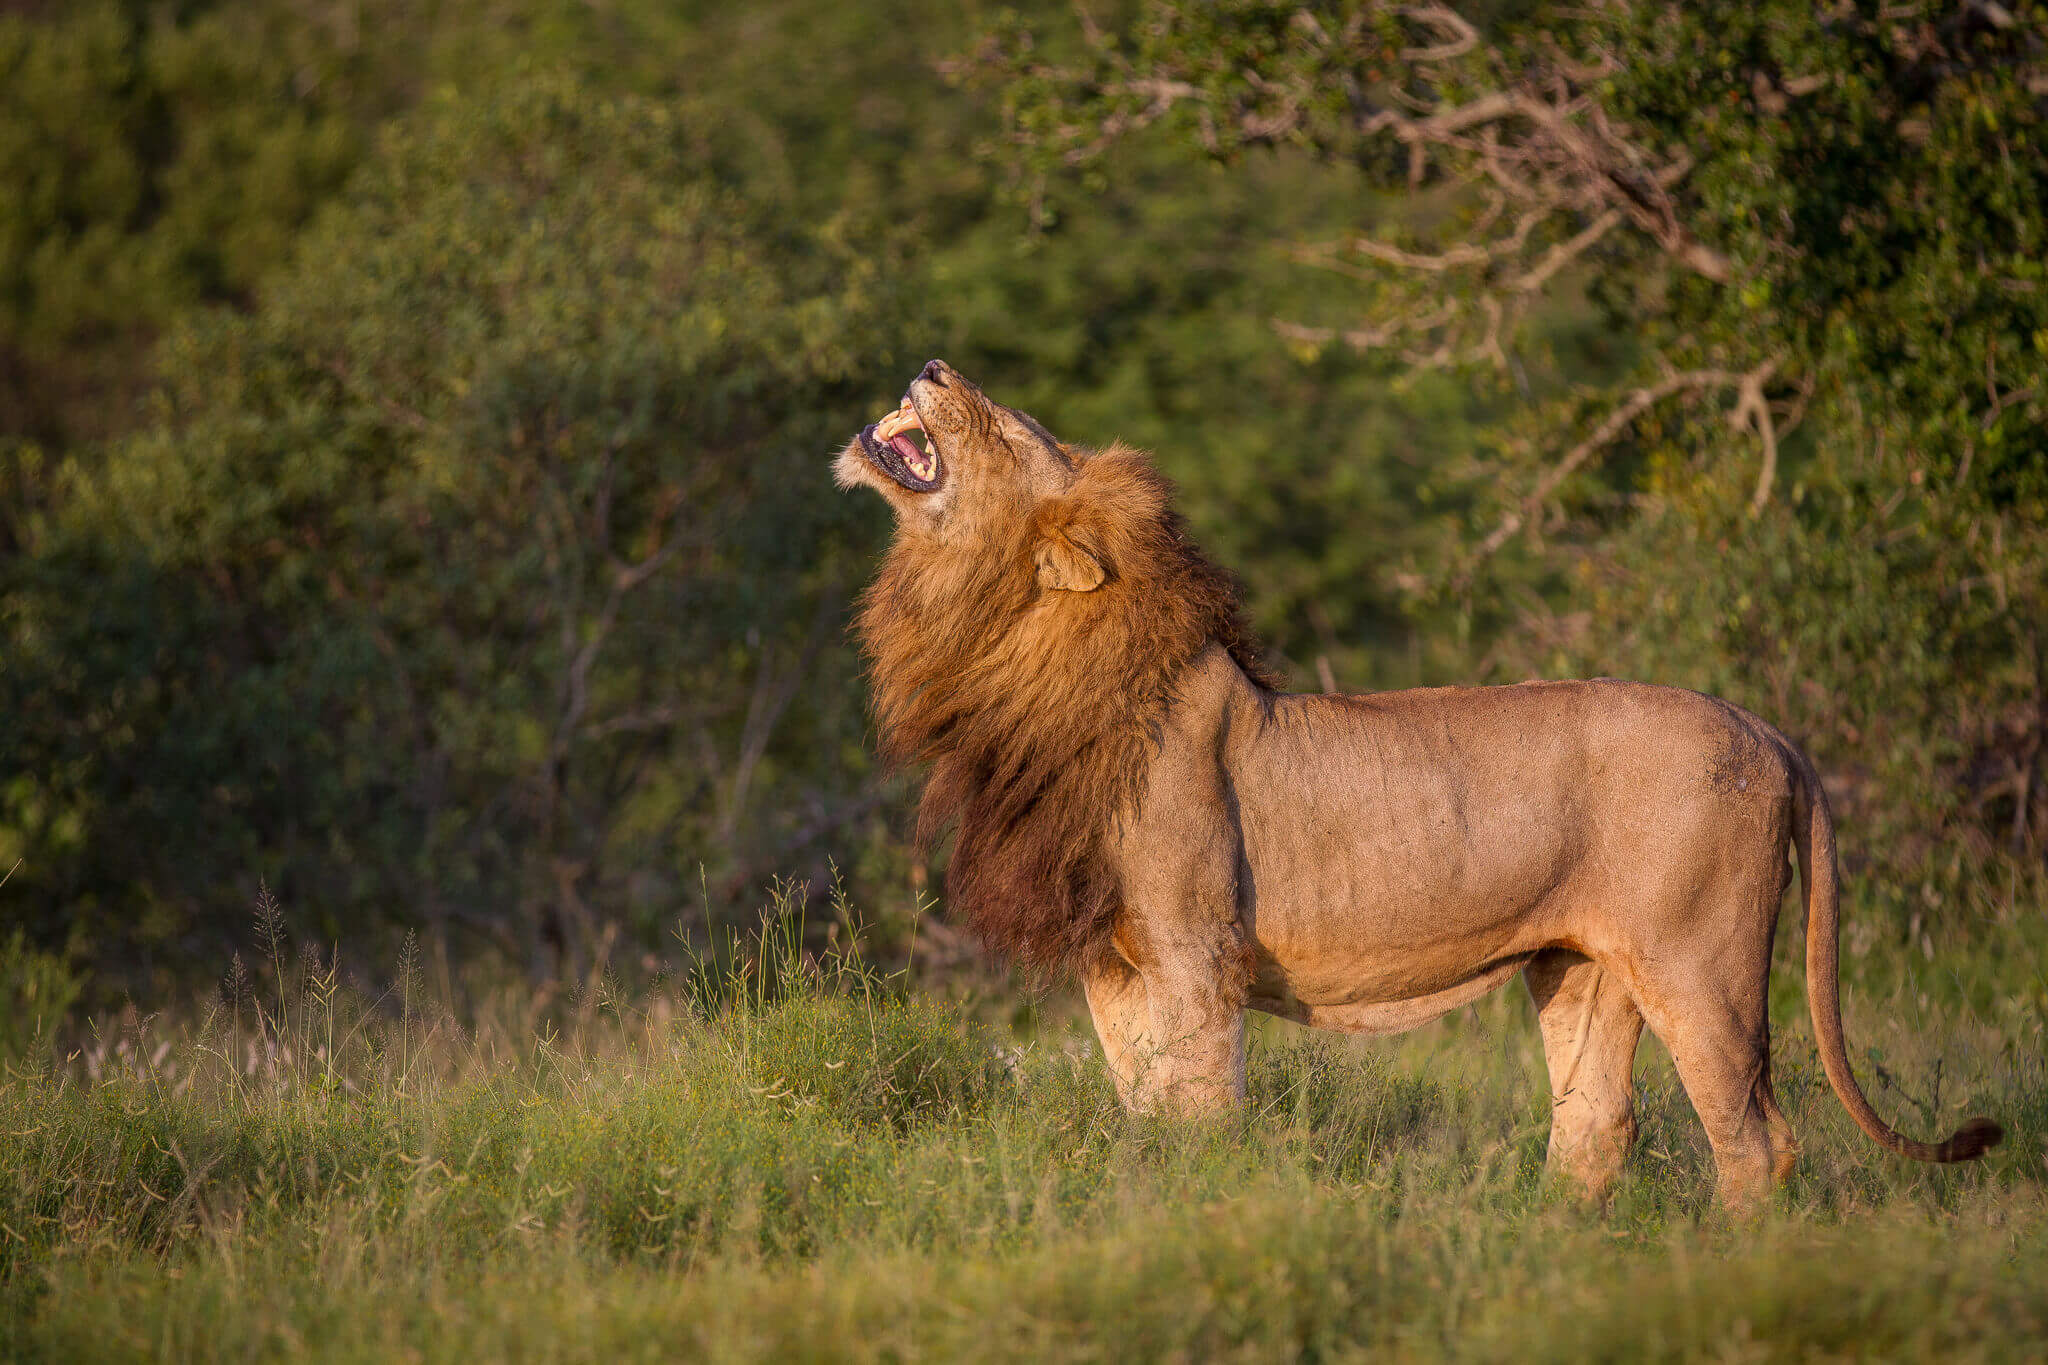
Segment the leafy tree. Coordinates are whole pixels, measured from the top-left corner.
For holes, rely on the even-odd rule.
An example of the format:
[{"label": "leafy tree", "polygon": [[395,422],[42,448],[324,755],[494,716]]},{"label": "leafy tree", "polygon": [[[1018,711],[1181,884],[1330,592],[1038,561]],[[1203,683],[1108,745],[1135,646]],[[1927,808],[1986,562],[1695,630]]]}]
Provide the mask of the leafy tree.
[{"label": "leafy tree", "polygon": [[2048,610],[2048,138],[2048,60],[2043,7],[1967,3],[1929,14],[1864,5],[1520,6],[1487,11],[1374,3],[1190,5],[1152,0],[1123,28],[1066,34],[1015,22],[989,36],[974,64],[1002,93],[1017,184],[1044,204],[1139,132],[1232,166],[1257,149],[1289,148],[1361,175],[1363,227],[1296,247],[1303,262],[1357,283],[1345,318],[1328,312],[1287,329],[1296,344],[1380,355],[1392,373],[1446,370],[1492,390],[1514,385],[1549,301],[1583,292],[1623,345],[1573,389],[1499,421],[1435,552],[1406,566],[1417,610],[1457,612],[1496,674],[1628,672],[1705,687],[1753,704],[1818,752],[1891,882],[1946,883],[2006,850],[2038,863],[2048,836],[2042,629]]},{"label": "leafy tree", "polygon": [[44,14],[0,14],[0,175],[11,191],[0,203],[0,435],[60,447],[127,428],[147,387],[147,346],[157,332],[195,302],[247,300],[261,275],[283,259],[315,208],[335,192],[362,152],[370,120],[390,111],[416,66],[403,60],[406,6],[374,3],[315,12],[303,7],[89,0]]},{"label": "leafy tree", "polygon": [[[7,894],[33,906],[46,943],[73,933],[106,964],[211,962],[259,874],[328,933],[416,920],[539,957],[618,927],[649,933],[705,888],[716,902],[784,871],[821,875],[827,854],[867,879],[864,900],[889,912],[903,896],[894,791],[867,769],[858,690],[833,615],[886,518],[821,479],[822,457],[926,355],[943,354],[1080,440],[1134,439],[1156,446],[1208,534],[1248,572],[1270,637],[1311,676],[1415,678],[1424,642],[1375,560],[1408,536],[1420,433],[1470,442],[1462,395],[1441,383],[1398,397],[1355,358],[1331,353],[1306,371],[1273,345],[1265,311],[1295,312],[1317,287],[1259,244],[1287,223],[1338,219],[1355,187],[1301,160],[1247,180],[1186,176],[1169,154],[1125,158],[1100,214],[1027,244],[976,158],[992,123],[931,68],[966,40],[967,22],[900,8],[824,9],[809,0],[692,16],[655,3],[592,8],[534,1],[474,20],[457,3],[384,18],[424,47],[393,68],[449,70],[462,78],[392,125],[339,212],[287,236],[292,257],[248,288],[180,306],[152,358],[164,391],[123,441],[17,450],[13,473],[38,494],[7,509],[19,554],[0,573],[0,676],[19,724],[1,740],[0,856],[28,858]],[[675,725],[601,736],[639,785],[617,797],[572,756],[560,786],[534,754],[556,733],[566,646],[544,658],[533,632],[571,617],[605,619],[602,572],[556,582],[517,558],[536,472],[553,468],[589,527],[586,476],[609,459],[586,433],[557,467],[511,437],[542,424],[517,406],[558,388],[609,422],[631,383],[691,390],[668,431],[703,422],[717,384],[663,341],[669,299],[638,291],[625,242],[667,211],[636,170],[616,224],[591,226],[622,172],[616,156],[591,156],[583,191],[559,157],[539,204],[572,203],[584,219],[484,202],[481,187],[514,178],[507,151],[456,138],[466,119],[513,119],[499,90],[539,81],[591,105],[635,89],[628,116],[673,120],[670,177],[738,260],[725,335],[758,359],[782,340],[822,359],[717,410],[744,414],[764,522],[727,524],[711,566],[680,552],[624,603],[591,664],[597,678],[667,679],[646,711]],[[292,29],[292,6],[179,11],[149,41],[219,20]],[[249,117],[297,96],[277,78],[245,89]],[[513,223],[535,224],[545,269],[509,255]],[[559,134],[531,110],[519,156],[538,157]],[[814,692],[781,704],[793,660],[809,655]],[[482,374],[505,391],[517,337],[520,394],[480,406]],[[635,602],[690,626],[650,629]],[[643,356],[622,358],[633,328],[647,330]]]},{"label": "leafy tree", "polygon": [[743,199],[721,185],[715,113],[589,92],[572,79],[531,74],[509,95],[445,102],[383,145],[341,208],[313,230],[252,315],[218,312],[188,320],[165,343],[157,420],[75,479],[45,541],[6,594],[8,659],[7,824],[24,832],[29,900],[90,914],[101,947],[190,954],[234,921],[259,873],[289,902],[323,911],[329,928],[396,908],[480,930],[518,952],[584,953],[604,920],[633,924],[670,916],[698,882],[697,856],[719,849],[727,866],[798,837],[861,779],[860,702],[836,634],[853,576],[845,500],[825,496],[825,463],[887,315],[886,245],[853,216],[807,225],[769,198]]},{"label": "leafy tree", "polygon": [[324,935],[413,922],[549,966],[788,872],[821,877],[830,856],[885,910],[905,900],[896,789],[872,771],[841,611],[887,518],[826,484],[825,457],[929,355],[943,355],[1071,438],[1154,448],[1206,542],[1247,579],[1257,622],[1304,687],[1619,671],[1710,688],[1753,704],[1817,751],[1909,917],[2002,857],[2037,866],[2043,831],[2040,18],[2037,8],[1967,5],[1926,18],[1858,10],[1135,4],[1102,29],[1035,4],[977,47],[974,11],[792,0],[704,8],[646,0],[367,0],[355,5],[94,0],[0,15],[0,165],[25,193],[0,203],[0,790],[8,914],[110,966],[215,964],[259,875]]}]

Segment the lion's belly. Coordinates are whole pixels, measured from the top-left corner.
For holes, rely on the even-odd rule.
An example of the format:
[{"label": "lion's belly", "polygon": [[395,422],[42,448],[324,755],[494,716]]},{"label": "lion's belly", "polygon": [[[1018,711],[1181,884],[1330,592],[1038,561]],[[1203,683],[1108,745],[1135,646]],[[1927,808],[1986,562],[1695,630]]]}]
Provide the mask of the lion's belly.
[{"label": "lion's belly", "polygon": [[[1383,999],[1304,1000],[1296,991],[1296,984],[1275,961],[1262,958],[1246,1003],[1252,1008],[1314,1027],[1354,1033],[1389,1034],[1413,1029],[1498,988],[1525,965],[1532,954],[1523,953],[1489,963],[1447,986],[1426,993]],[[1340,994],[1357,994],[1356,983]]]},{"label": "lion's belly", "polygon": [[1366,1032],[1394,1032],[1421,1024],[1496,988],[1557,936],[1556,919],[1523,896],[1513,896],[1487,906],[1439,907],[1437,913],[1405,913],[1383,901],[1353,901],[1291,914],[1285,906],[1263,901],[1250,916],[1255,964],[1249,1003],[1255,1008],[1319,1026]]},{"label": "lion's belly", "polygon": [[1402,999],[1449,988],[1489,961],[1542,947],[1542,935],[1529,927],[1572,894],[1582,856],[1569,838],[1550,834],[1526,837],[1518,848],[1502,848],[1499,841],[1447,839],[1434,864],[1419,861],[1412,849],[1385,849],[1363,832],[1347,847],[1332,839],[1306,852],[1291,838],[1284,852],[1262,846],[1247,828],[1242,911],[1258,950],[1321,999]]}]

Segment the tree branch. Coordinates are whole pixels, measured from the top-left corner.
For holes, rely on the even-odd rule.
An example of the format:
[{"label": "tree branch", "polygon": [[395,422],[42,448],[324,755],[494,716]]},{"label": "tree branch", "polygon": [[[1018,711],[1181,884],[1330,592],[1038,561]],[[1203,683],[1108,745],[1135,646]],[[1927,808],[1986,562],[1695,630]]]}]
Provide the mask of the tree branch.
[{"label": "tree branch", "polygon": [[1405,6],[1399,10],[1401,16],[1450,35],[1449,41],[1434,45],[1403,48],[1399,54],[1404,61],[1431,63],[1451,60],[1472,50],[1479,44],[1478,31],[1463,18],[1443,5]]},{"label": "tree branch", "polygon": [[1745,376],[1725,370],[1694,370],[1675,373],[1653,385],[1638,389],[1608,415],[1595,430],[1545,473],[1517,511],[1510,511],[1479,545],[1477,553],[1482,559],[1495,553],[1540,511],[1541,506],[1558,486],[1589,459],[1617,439],[1641,414],[1668,398],[1682,392],[1725,387],[1742,383]]},{"label": "tree branch", "polygon": [[1588,226],[1564,241],[1553,245],[1536,265],[1512,282],[1510,288],[1519,293],[1532,293],[1540,289],[1561,269],[1582,255],[1621,222],[1622,214],[1611,209],[1596,217]]},{"label": "tree branch", "polygon": [[1762,444],[1762,457],[1757,485],[1751,501],[1750,516],[1757,516],[1768,503],[1776,473],[1778,453],[1776,428],[1762,387],[1775,369],[1778,362],[1772,358],[1742,376],[1738,385],[1738,400],[1730,415],[1730,426],[1738,430],[1746,426],[1755,430]]}]

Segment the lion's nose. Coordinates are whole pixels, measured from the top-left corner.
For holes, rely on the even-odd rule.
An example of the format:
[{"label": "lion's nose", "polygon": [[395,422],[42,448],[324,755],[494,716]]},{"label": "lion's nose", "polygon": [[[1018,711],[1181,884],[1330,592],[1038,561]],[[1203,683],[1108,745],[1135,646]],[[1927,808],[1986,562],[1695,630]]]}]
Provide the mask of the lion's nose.
[{"label": "lion's nose", "polygon": [[919,377],[941,387],[946,387],[945,372],[947,368],[941,360],[934,359],[927,362]]}]

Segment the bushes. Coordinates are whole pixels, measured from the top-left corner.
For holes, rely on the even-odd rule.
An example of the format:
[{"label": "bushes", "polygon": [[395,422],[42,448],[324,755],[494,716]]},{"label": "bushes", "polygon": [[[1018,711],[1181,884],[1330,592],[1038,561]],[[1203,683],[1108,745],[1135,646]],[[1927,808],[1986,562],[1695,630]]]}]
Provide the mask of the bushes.
[{"label": "bushes", "polygon": [[404,4],[370,3],[317,15],[298,7],[228,5],[202,0],[160,5],[141,0],[87,0],[0,15],[0,177],[10,188],[0,214],[0,436],[25,436],[61,450],[131,428],[150,384],[149,342],[196,302],[246,301],[358,161],[371,121],[395,106],[398,92],[418,77],[421,24]]},{"label": "bushes", "polygon": [[882,255],[853,219],[807,227],[721,186],[705,147],[720,135],[715,117],[536,77],[496,100],[450,103],[387,145],[253,314],[188,321],[164,346],[159,421],[77,478],[63,515],[6,600],[20,652],[4,674],[13,715],[6,767],[38,779],[4,823],[26,828],[29,856],[12,894],[33,905],[95,907],[84,930],[99,953],[191,955],[233,920],[259,873],[289,902],[318,908],[321,936],[392,907],[413,907],[434,929],[479,925],[523,951],[578,966],[603,921],[645,926],[674,912],[707,847],[723,845],[727,869],[800,827],[803,790],[845,791],[861,722],[848,659],[835,640],[857,544],[823,471],[861,358],[883,325]]},{"label": "bushes", "polygon": [[[1366,5],[1331,47],[1286,7],[1149,5],[1120,49],[1029,10],[1036,47],[976,48],[967,15],[797,0],[690,15],[650,0],[156,6],[106,2],[0,18],[16,129],[64,126],[80,154],[52,161],[46,136],[0,143],[26,194],[0,208],[0,387],[56,406],[0,414],[0,862],[25,861],[2,896],[38,946],[96,966],[100,1001],[212,968],[260,877],[331,937],[363,943],[404,928],[574,979],[609,935],[648,948],[675,914],[729,910],[775,872],[821,881],[835,858],[899,932],[910,920],[900,793],[873,770],[841,614],[883,529],[880,509],[831,492],[824,459],[936,352],[1073,439],[1155,446],[1205,544],[1246,578],[1253,615],[1300,685],[1379,686],[1613,672],[1715,690],[1757,709],[1814,750],[1899,937],[1998,903],[2042,868],[2043,356],[2037,14],[1958,10],[1918,27],[1776,3],[1728,15],[1472,10],[1481,41],[1452,57],[1414,7]],[[1437,147],[1415,194],[1407,153],[1346,123],[1406,78],[1410,100],[1458,100],[1556,73],[1548,34],[1574,53],[1575,98],[1656,165],[1694,162],[1668,189],[1683,232],[1656,234],[1626,213],[1515,315],[1498,362],[1425,328],[1400,344],[1421,367],[1349,343],[1454,302],[1479,327],[1487,296],[1604,218],[1568,203],[1518,239],[1517,258],[1394,279],[1344,243],[1379,232],[1417,252],[1471,242],[1486,200],[1451,183],[1472,148]],[[1146,62],[1254,121],[1222,138],[1227,174],[1165,138],[1096,148],[1092,106],[1059,73],[1109,78]],[[1780,464],[1760,511],[1757,422],[1721,381],[1647,405],[1560,481],[1549,471],[1637,387],[1674,372],[1750,375],[1763,363]],[[1085,161],[1092,196],[1029,226],[982,155],[1006,111],[1040,165]],[[929,68],[967,51],[1015,56],[1025,73],[999,90],[961,91]],[[1685,240],[1728,267],[1718,281],[1665,250]]]},{"label": "bushes", "polygon": [[[1195,5],[1152,0],[1121,29],[1009,23],[976,53],[1007,116],[1014,168],[1051,195],[1140,129],[1236,175],[1254,149],[1285,146],[1358,176],[1363,204],[1391,207],[1359,234],[1293,246],[1296,257],[1358,284],[1321,313],[1337,325],[1290,329],[1313,354],[1345,346],[1375,354],[1396,383],[1441,369],[1487,393],[1522,392],[1478,432],[1479,459],[1438,461],[1413,510],[1433,527],[1397,571],[1436,665],[1461,682],[1608,672],[1715,691],[1757,710],[1813,750],[1845,817],[1845,849],[1888,887],[1945,888],[1938,917],[1969,937],[1958,890],[2040,876],[2048,850],[2042,621],[2048,611],[2048,227],[2048,11],[1956,6],[1907,25],[1859,6],[1460,7],[1461,18],[1407,5]],[[1605,329],[1547,389],[1527,378],[1565,318],[1589,305]]]},{"label": "bushes", "polygon": [[18,927],[0,942],[0,1065],[28,1063],[32,1065],[48,1063],[50,1051],[84,987],[77,973],[59,956],[37,950]]},{"label": "bushes", "polygon": [[[1305,214],[1341,223],[1350,191],[1299,165],[1223,194],[1164,163],[1136,163],[1111,215],[1028,249],[973,154],[983,123],[972,98],[906,71],[965,42],[965,23],[920,9],[825,11],[796,0],[749,19],[535,2],[365,16],[358,49],[327,45],[303,100],[273,63],[298,54],[318,16],[199,6],[124,32],[131,48],[258,61],[272,85],[212,84],[227,123],[345,128],[354,178],[278,259],[241,247],[224,303],[186,284],[152,319],[151,405],[120,441],[0,442],[0,627],[0,857],[26,859],[5,895],[38,940],[98,966],[97,999],[162,990],[221,959],[257,881],[267,878],[319,936],[387,948],[401,928],[574,979],[609,932],[650,947],[674,914],[728,911],[774,873],[823,878],[837,859],[898,931],[909,921],[897,793],[873,771],[842,613],[884,528],[880,510],[830,489],[825,458],[936,351],[1077,439],[1154,442],[1209,538],[1253,580],[1260,620],[1304,667],[1326,653],[1345,678],[1417,679],[1411,660],[1377,647],[1411,635],[1375,562],[1436,531],[1406,514],[1424,467],[1406,457],[1418,431],[1465,449],[1471,430],[1446,390],[1412,405],[1338,357],[1305,371],[1276,347],[1258,309],[1294,309],[1316,284],[1249,249],[1258,232]],[[258,191],[219,167],[206,177],[227,203]],[[72,32],[52,16],[20,31],[45,47]],[[667,556],[615,597],[617,567]],[[139,252],[184,209],[120,239]],[[533,56],[511,61],[505,33],[524,33]]]}]

